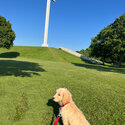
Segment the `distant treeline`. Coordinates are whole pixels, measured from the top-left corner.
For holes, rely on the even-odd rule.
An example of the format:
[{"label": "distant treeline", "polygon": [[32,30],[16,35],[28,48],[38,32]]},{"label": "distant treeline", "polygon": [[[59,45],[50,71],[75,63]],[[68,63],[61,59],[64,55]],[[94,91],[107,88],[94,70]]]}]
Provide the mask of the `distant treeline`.
[{"label": "distant treeline", "polygon": [[125,13],[118,18],[116,18],[114,22],[103,29],[93,38],[91,40],[91,45],[85,50],[83,49],[79,51],[76,51],[86,56],[91,57],[97,58],[103,62],[103,65],[105,62],[115,64],[119,66],[120,67],[122,63],[125,63]]}]

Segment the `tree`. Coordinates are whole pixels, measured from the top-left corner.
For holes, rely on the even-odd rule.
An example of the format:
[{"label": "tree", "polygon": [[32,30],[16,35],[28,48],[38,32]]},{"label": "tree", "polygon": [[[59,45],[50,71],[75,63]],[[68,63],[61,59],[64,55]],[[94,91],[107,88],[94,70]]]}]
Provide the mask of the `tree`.
[{"label": "tree", "polygon": [[86,50],[83,49],[79,51],[75,51],[85,56],[90,57],[91,48],[87,48]]},{"label": "tree", "polygon": [[84,54],[85,52],[85,50],[83,49],[79,51],[75,51],[81,54]]},{"label": "tree", "polygon": [[109,38],[111,34],[111,28],[108,26],[102,30],[101,31],[96,37],[92,39],[92,42],[90,46],[91,50],[91,56],[94,56],[98,58],[100,57],[101,61],[103,61],[103,66],[104,64],[105,63],[107,58],[111,56],[111,40]]},{"label": "tree", "polygon": [[12,45],[13,47],[13,41],[15,40],[15,36],[16,37],[14,32],[11,27],[11,23],[8,21],[5,20],[7,19],[1,16],[0,17],[0,48],[3,47],[1,48],[5,48],[9,49]]},{"label": "tree", "polygon": [[118,18],[115,19],[117,20],[113,21],[115,22],[111,24],[111,28],[113,29],[113,38],[112,42],[113,46],[113,50],[112,50],[114,55],[112,55],[115,60],[115,61],[118,65],[118,66],[122,65],[120,64],[125,61],[125,14],[124,14]]},{"label": "tree", "polygon": [[100,57],[103,62],[103,65],[107,58],[111,58],[109,59],[112,60],[113,63],[117,63],[119,67],[121,64],[121,63],[125,61],[125,14],[124,14],[118,18],[116,18],[114,22],[106,27],[100,31],[100,32],[97,36],[93,38],[90,46],[91,50],[91,55],[96,57]]}]

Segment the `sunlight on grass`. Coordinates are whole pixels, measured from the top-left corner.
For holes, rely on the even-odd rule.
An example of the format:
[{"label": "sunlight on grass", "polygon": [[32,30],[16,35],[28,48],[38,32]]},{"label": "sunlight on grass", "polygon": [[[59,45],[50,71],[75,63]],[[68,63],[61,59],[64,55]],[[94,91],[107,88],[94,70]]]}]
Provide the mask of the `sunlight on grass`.
[{"label": "sunlight on grass", "polygon": [[[53,125],[55,120],[58,112],[59,105],[51,100],[57,88],[63,87],[68,88],[71,93],[72,93],[73,99],[78,107],[81,109],[88,120],[92,125],[124,125],[125,121],[125,86],[125,68],[120,68],[90,64],[83,62],[77,58],[74,58],[75,61],[73,63],[73,56],[71,56],[72,61],[69,63],[67,56],[71,55],[64,56],[61,52],[63,59],[62,58],[57,61],[53,58],[53,61],[40,59],[34,57],[34,58],[21,57],[11,58],[0,58],[0,105],[1,109],[0,118],[0,125]],[[61,120],[59,124],[61,125]]]}]

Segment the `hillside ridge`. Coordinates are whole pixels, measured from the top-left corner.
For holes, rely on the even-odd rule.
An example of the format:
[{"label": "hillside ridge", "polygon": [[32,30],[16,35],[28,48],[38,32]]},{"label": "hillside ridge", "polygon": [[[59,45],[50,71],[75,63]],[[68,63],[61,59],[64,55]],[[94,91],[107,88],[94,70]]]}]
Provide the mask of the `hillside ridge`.
[{"label": "hillside ridge", "polygon": [[21,57],[26,58],[39,59],[45,61],[49,61],[62,62],[66,62],[73,63],[75,62],[80,63],[83,61],[80,58],[66,52],[65,52],[62,50],[56,48],[48,47],[37,47],[21,46],[15,46],[10,49],[9,50],[1,48],[0,51],[0,58],[16,58]]}]

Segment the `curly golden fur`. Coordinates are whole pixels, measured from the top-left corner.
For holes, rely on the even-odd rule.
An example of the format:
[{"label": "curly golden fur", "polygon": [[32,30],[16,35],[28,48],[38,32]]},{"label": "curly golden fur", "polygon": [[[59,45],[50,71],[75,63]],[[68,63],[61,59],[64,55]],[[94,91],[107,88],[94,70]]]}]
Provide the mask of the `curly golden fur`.
[{"label": "curly golden fur", "polygon": [[89,122],[88,122],[83,114],[77,107],[72,100],[72,96],[69,91],[65,88],[61,88],[57,90],[55,96],[54,94],[53,100],[56,102],[58,102],[62,105],[66,104],[67,102],[71,102],[70,103],[66,105],[62,108],[60,112],[62,117],[63,123],[65,125],[90,125]]}]

